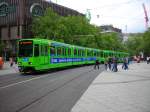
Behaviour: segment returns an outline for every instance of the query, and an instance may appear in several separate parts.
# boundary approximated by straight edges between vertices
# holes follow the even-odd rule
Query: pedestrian
[[[10,66],[11,67],[12,67],[14,63],[13,60],[13,58],[11,57],[9,58]]]
[[[115,58],[117,57],[113,58],[113,62],[112,71],[117,72],[118,71],[117,64],[117,58]]]
[[[110,56],[108,59],[108,64],[109,70],[111,70],[112,58]]]
[[[100,64],[98,60],[95,61],[94,69],[98,68],[99,70],[99,64]]]
[[[108,61],[106,59],[104,63],[105,67],[106,72],[107,71],[108,65]]]
[[[147,63],[148,65],[150,61],[150,57],[148,55],[146,59]]]
[[[127,58],[124,58],[123,61],[122,69],[127,70],[128,68],[128,62]]]
[[[4,68],[3,67],[4,62],[2,57],[0,57],[0,69]]]
[[[140,63],[141,59],[140,61],[140,56],[138,56],[137,59],[137,63]]]

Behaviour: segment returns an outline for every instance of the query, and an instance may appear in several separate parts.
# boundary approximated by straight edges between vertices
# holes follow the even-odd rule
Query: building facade
[[[99,27],[102,29],[102,32],[115,32],[122,33],[122,30],[114,27],[111,25],[104,25]]]
[[[47,2],[43,0],[0,0],[0,40],[5,46],[5,48],[3,50],[3,54],[4,54],[8,57],[10,54],[11,53],[15,54],[16,52],[16,41],[21,38],[30,38],[33,36],[31,30],[32,17],[41,16],[43,15],[46,8],[50,7],[57,13],[62,16],[75,15],[82,15],[82,16],[84,15],[72,9],[56,4],[52,2]]]
[[[113,27],[112,25],[102,25],[103,26],[100,26],[101,31],[102,29],[102,33],[107,33],[116,32],[121,40],[123,40],[123,34],[121,29]]]

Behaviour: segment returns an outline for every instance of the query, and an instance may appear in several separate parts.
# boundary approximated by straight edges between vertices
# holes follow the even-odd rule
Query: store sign
[[[36,3],[35,3],[31,6],[30,11],[30,13],[34,16],[43,16],[44,12],[44,11],[40,4]]]
[[[9,6],[8,3],[4,2],[3,2],[1,3],[0,4],[0,16],[7,16],[8,14],[16,11],[16,7],[14,6]]]

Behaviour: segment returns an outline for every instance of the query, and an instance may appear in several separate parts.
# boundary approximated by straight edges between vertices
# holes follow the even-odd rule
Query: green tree
[[[95,35],[98,31],[98,30],[95,26],[90,24],[86,18],[82,16],[69,16],[67,17],[63,17],[65,18],[61,20],[63,21],[62,23],[65,28],[65,31],[62,32],[66,33],[64,35],[64,41],[67,43],[75,44],[79,45],[82,43],[80,42],[84,37],[85,41],[87,37]]]
[[[103,49],[116,50],[121,50],[124,48],[120,39],[119,38],[117,33],[109,33],[101,34],[100,28],[90,24],[88,20],[83,16],[70,16],[64,17],[60,16],[54,12],[53,11],[52,9],[48,8],[43,16],[36,18],[34,18],[32,27],[32,31],[33,31],[35,35],[41,38],[53,39],[54,40],[64,42],[70,44],[78,45],[88,47]]]
[[[111,32],[109,33],[103,33],[99,36],[98,36],[96,40],[97,40],[97,41],[99,48],[111,50],[119,50],[120,51],[125,50],[125,47],[124,47],[122,42],[118,34],[119,33]]]
[[[40,37],[41,36],[43,38],[51,39],[55,39],[59,34],[58,33],[58,29],[60,28],[58,28],[60,24],[59,24],[61,17],[62,16],[59,16],[56,12],[55,14],[51,8],[48,8],[45,13],[44,16],[37,17],[33,19],[32,30],[33,31],[35,35]]]
[[[150,27],[143,35],[142,47],[145,54],[146,55],[150,55]]]
[[[150,35],[150,27],[148,30],[143,33],[131,34],[128,39],[125,43],[125,46],[126,44],[128,51],[129,49],[130,54],[135,55],[139,55],[140,52],[144,52],[144,54],[145,56],[150,55],[150,37],[149,39]]]
[[[140,52],[143,51],[142,44],[143,46],[143,39],[142,35],[136,34],[132,35],[134,34],[130,35],[128,39],[125,43],[126,46],[131,55],[139,55]]]
[[[95,26],[90,24],[89,22],[85,17],[81,16],[70,16],[64,17],[60,16],[54,12],[53,11],[52,9],[48,8],[45,13],[44,16],[36,18],[33,21],[32,30],[36,36],[43,38],[52,39],[65,42],[66,43],[74,44],[79,45],[81,44],[80,39],[83,40],[83,38],[89,37],[89,35],[95,35],[98,31],[98,30]]]

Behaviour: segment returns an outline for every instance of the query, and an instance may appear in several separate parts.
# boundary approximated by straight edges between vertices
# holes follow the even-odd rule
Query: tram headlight
[[[32,65],[32,62],[29,62],[30,65]]]
[[[21,65],[21,62],[18,62],[18,65]]]

